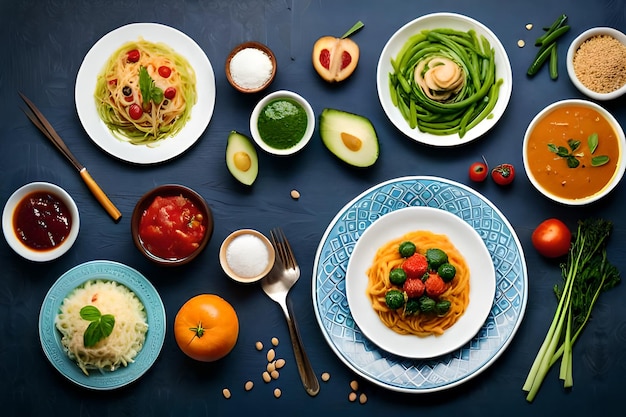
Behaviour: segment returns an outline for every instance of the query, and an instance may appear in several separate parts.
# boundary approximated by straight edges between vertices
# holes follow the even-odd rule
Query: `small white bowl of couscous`
[[[568,49],[567,60],[567,70],[570,79],[579,91],[591,98],[597,100],[611,100],[621,96],[626,92],[626,35],[618,30],[608,27],[596,27],[585,31],[575,38]]]

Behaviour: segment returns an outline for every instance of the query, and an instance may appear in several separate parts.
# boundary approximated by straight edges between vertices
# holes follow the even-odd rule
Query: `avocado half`
[[[226,164],[231,174],[240,182],[246,185],[252,185],[258,174],[258,157],[252,141],[246,136],[236,131],[231,131],[228,137],[226,152]]]
[[[370,120],[363,116],[336,109],[325,108],[320,115],[320,135],[325,146],[336,156],[343,161],[355,167],[368,167],[374,164],[378,158],[379,154],[379,143],[375,129]]]

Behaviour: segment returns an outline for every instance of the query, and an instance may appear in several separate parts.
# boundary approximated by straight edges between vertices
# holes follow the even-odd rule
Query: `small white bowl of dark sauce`
[[[67,252],[72,246],[77,238],[80,226],[79,212],[76,204],[70,195],[63,189],[55,184],[44,182],[32,182],[19,188],[10,196],[5,205],[2,216],[2,227],[5,238],[10,247],[18,254],[28,260],[36,262],[47,262],[58,258]]]

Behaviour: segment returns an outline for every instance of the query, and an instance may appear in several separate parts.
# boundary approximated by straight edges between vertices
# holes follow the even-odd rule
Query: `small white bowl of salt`
[[[263,90],[270,85],[276,75],[277,65],[275,56],[271,50],[265,45],[261,43],[250,41],[241,44],[234,48],[229,54],[226,61],[225,68],[226,76],[230,84],[237,90],[244,93],[255,93]]]
[[[264,277],[270,272],[274,265],[275,259],[275,251],[269,240],[261,233],[252,229],[241,229],[230,234],[223,242],[221,246],[219,255],[222,268],[227,275],[235,281],[242,283],[252,283],[258,281]]]

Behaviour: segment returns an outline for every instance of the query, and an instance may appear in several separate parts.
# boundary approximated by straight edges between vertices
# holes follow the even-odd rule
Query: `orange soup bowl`
[[[532,120],[525,133],[523,145],[523,160],[526,173],[533,186],[547,198],[565,205],[584,205],[597,201],[611,192],[621,180],[626,169],[626,160],[623,155],[626,144],[624,132],[618,122],[607,110],[595,103],[586,100],[568,99],[551,104],[545,108]]]

